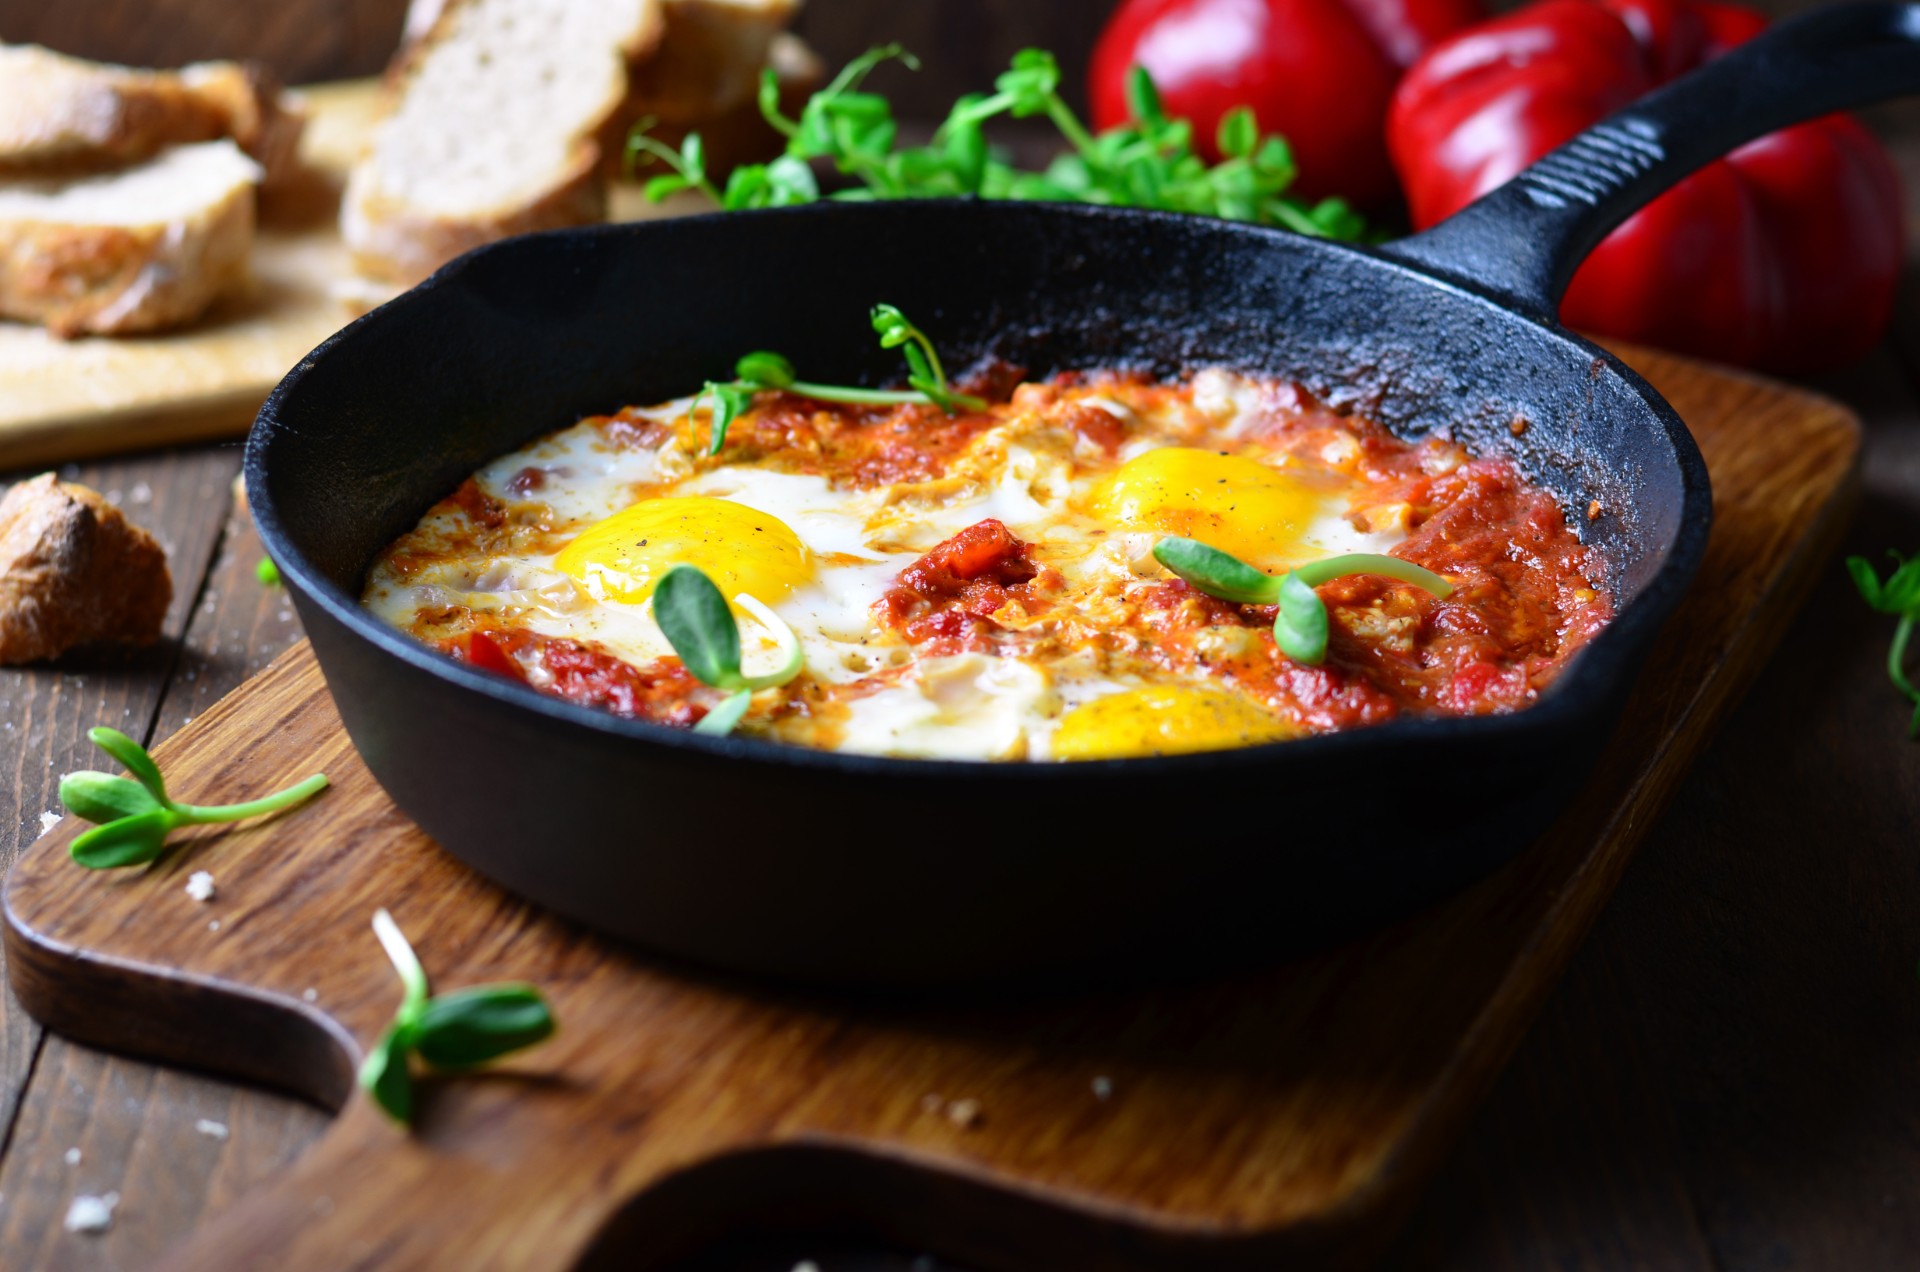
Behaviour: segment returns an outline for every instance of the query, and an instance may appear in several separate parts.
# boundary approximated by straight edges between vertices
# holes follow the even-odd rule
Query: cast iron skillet
[[[1555,325],[1555,304],[1576,264],[1615,225],[1661,190],[1733,146],[1784,125],[1920,87],[1920,8],[1877,4],[1823,11],[1787,24],[1592,129],[1432,231],[1379,250],[1199,218],[1091,208],[958,202],[824,206],[545,234],[479,250],[327,341],[285,379],[260,413],[245,455],[253,515],[292,593],[354,744],[397,803],[452,853],[518,893],[606,932],[712,965],[791,978],[899,984],[1176,965],[1269,952],[1375,921],[1475,879],[1542,831],[1582,779],[1703,552],[1711,514],[1707,472],[1681,421],[1618,360]],[[584,415],[683,395],[754,347],[781,349],[816,379],[882,381],[898,372],[897,357],[873,349],[865,315],[876,301],[897,303],[933,332],[951,364],[994,353],[1033,371],[1133,363],[1167,375],[1214,363],[1298,381],[1409,436],[1444,428],[1477,452],[1506,453],[1554,492],[1613,564],[1618,617],[1534,708],[1503,718],[1413,721],[1256,749],[1074,765],[939,763],[845,756],[668,730],[552,700],[423,648],[356,607],[362,577],[377,553],[482,463]]]

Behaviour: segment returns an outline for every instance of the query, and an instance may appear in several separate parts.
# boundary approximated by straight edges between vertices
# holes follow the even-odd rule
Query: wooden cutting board
[[[310,120],[302,153],[318,174],[313,189],[276,219],[265,219],[253,253],[253,288],[220,303],[200,321],[174,332],[138,337],[87,337],[63,342],[35,325],[0,320],[0,469],[243,433],[271,389],[299,359],[377,298],[362,296],[333,218],[338,185],[371,124],[375,100],[372,84],[358,83],[308,90]]]
[[[1856,476],[1859,428],[1847,410],[1822,398],[1661,356],[1634,354],[1699,436],[1714,474],[1718,521],[1697,585],[1670,627],[1587,789],[1545,839],[1482,884],[1410,921],[1332,952],[1208,984],[1071,1000],[845,1001],[710,977],[617,947],[520,903],[446,857],[392,806],[350,749],[308,648],[301,645],[158,750],[178,796],[199,803],[246,798],[320,768],[336,785],[306,808],[263,823],[194,833],[147,873],[94,875],[68,862],[69,820],[24,853],[5,891],[8,968],[21,1002],[52,1028],[82,1041],[270,1083],[346,1110],[319,1145],[284,1174],[201,1229],[166,1267],[316,1269],[654,1267],[728,1227],[760,1220],[852,1225],[986,1269],[1082,1270],[1354,1266],[1381,1247],[1507,1057],[1688,764],[1775,644],[1817,570],[1828,569]],[[367,922],[378,906],[392,909],[442,990],[495,979],[530,979],[550,992],[562,1032],[495,1073],[429,1084],[418,1130],[403,1135],[351,1090],[351,1072],[400,996]],[[219,881],[210,905],[184,894],[186,876],[205,868]]]
[[[302,151],[317,176],[311,188],[277,205],[278,215],[264,217],[252,260],[253,287],[220,303],[206,317],[178,331],[139,337],[90,337],[63,342],[37,326],[0,319],[0,471],[124,450],[243,435],[268,393],[301,358],[350,320],[389,297],[393,290],[358,279],[336,225],[338,188],[376,119],[377,84],[358,81],[303,89],[311,116]],[[697,199],[654,208],[625,186],[617,189],[613,214],[624,221],[697,210]]]

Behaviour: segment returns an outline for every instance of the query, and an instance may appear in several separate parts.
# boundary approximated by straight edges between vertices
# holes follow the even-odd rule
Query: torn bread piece
[[[171,146],[230,138],[262,166],[269,187],[294,179],[300,173],[298,146],[306,118],[298,106],[261,67],[230,62],[199,63],[176,71],[150,71],[75,59],[37,46],[0,44],[0,175],[47,174],[118,167],[147,160]]]
[[[76,178],[0,181],[0,316],[43,323],[59,336],[135,333],[175,326],[198,317],[215,299],[244,282],[255,228],[255,188],[261,169],[229,140],[179,147],[125,171]]]
[[[158,639],[173,594],[166,556],[156,541],[90,488],[59,481],[50,473],[14,485],[0,501],[0,666],[52,659],[78,645],[107,642],[146,645]]]
[[[416,282],[450,259],[474,247],[512,234],[593,223],[605,218],[602,137],[628,97],[630,70],[653,49],[663,29],[659,0],[607,0],[589,5],[570,0],[453,0],[404,55],[394,77],[395,104],[350,176],[340,216],[344,236],[362,272],[396,284]]]

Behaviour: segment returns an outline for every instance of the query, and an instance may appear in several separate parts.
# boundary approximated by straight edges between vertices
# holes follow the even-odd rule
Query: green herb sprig
[[[1329,614],[1314,588],[1334,579],[1353,574],[1375,574],[1416,586],[1444,600],[1454,589],[1444,577],[1397,557],[1375,554],[1349,554],[1323,559],[1279,576],[1270,575],[1226,553],[1193,539],[1170,537],[1156,542],[1152,554],[1161,565],[1206,594],[1234,603],[1279,606],[1273,629],[1277,644],[1290,657],[1306,665],[1320,666],[1325,660],[1329,635]]]
[[[1846,565],[1863,599],[1876,611],[1896,616],[1898,620],[1888,654],[1887,671],[1892,683],[1915,707],[1909,726],[1909,738],[1920,738],[1920,692],[1905,671],[1908,646],[1920,616],[1920,557],[1905,561],[1898,553],[1890,553],[1896,564],[1884,582],[1867,558],[1856,556],[1847,558]]]
[[[177,803],[168,796],[159,768],[145,748],[119,731],[104,726],[89,730],[89,739],[133,774],[132,778],[91,771],[71,772],[61,779],[58,796],[69,812],[97,825],[74,840],[69,852],[76,863],[94,870],[144,865],[160,857],[169,833],[188,825],[232,822],[277,812],[305,801],[329,785],[324,774],[316,774],[278,793],[250,802],[219,806],[200,806]]]
[[[928,146],[897,147],[899,129],[887,98],[861,89],[875,67],[894,59],[915,70],[919,64],[897,44],[871,49],[810,98],[796,120],[781,114],[779,81],[771,70],[764,74],[758,101],[763,117],[788,139],[784,154],[769,164],[734,168],[723,191],[712,184],[699,134],[690,134],[677,151],[646,135],[653,121],[643,121],[628,138],[628,163],[662,162],[673,171],[648,181],[645,194],[655,200],[695,188],[725,211],[811,203],[824,197],[809,164],[820,159],[860,184],[829,196],[839,201],[974,196],[996,199],[1079,202],[1195,213],[1285,227],[1308,235],[1351,240],[1366,235],[1365,223],[1344,200],[1333,198],[1309,204],[1285,195],[1298,173],[1285,138],[1261,133],[1252,110],[1241,107],[1222,119],[1216,138],[1224,160],[1212,166],[1194,150],[1192,124],[1169,117],[1150,74],[1136,67],[1128,81],[1133,123],[1093,134],[1060,96],[1060,67],[1052,54],[1036,49],[1022,50],[995,83],[995,93],[960,98]],[[1069,147],[1042,172],[1019,171],[989,145],[983,127],[998,116],[1049,118]]]
[[[719,454],[731,425],[751,404],[755,391],[780,390],[817,400],[866,405],[935,405],[949,414],[985,410],[986,401],[953,390],[932,341],[894,306],[881,303],[872,310],[871,321],[883,348],[902,348],[909,367],[911,391],[880,390],[822,384],[798,380],[792,363],[780,354],[767,351],[752,352],[737,360],[733,382],[707,382],[689,410],[697,413],[704,398],[713,397],[708,455]]]
[[[472,1069],[541,1042],[554,1034],[556,1024],[546,1000],[534,986],[515,983],[478,986],[435,997],[430,994],[428,979],[419,958],[387,910],[381,909],[373,916],[372,928],[405,987],[403,1000],[391,1024],[363,1061],[357,1076],[359,1085],[397,1122],[410,1125],[413,1112],[413,1090],[410,1057],[416,1056],[435,1069],[456,1073]]]
[[[774,672],[757,677],[743,674],[739,626],[718,586],[699,568],[682,564],[669,569],[657,584],[652,598],[654,618],[690,673],[703,683],[732,693],[695,726],[694,732],[721,737],[731,732],[743,718],[756,691],[783,686],[797,677],[806,666],[798,637],[772,610],[751,596],[741,594],[736,600],[779,637],[786,656]]]

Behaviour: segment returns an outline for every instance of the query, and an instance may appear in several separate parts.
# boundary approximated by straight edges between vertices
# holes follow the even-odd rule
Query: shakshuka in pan
[[[1446,438],[1403,441],[1374,422],[1321,405],[1296,386],[1210,369],[1173,384],[1122,371],[1071,371],[1033,382],[1002,366],[972,376],[965,406],[831,402],[776,387],[741,397],[718,454],[708,454],[719,404],[711,394],[585,419],[483,467],[383,553],[368,576],[362,603],[385,621],[454,656],[558,697],[630,717],[844,752],[967,760],[1073,761],[1242,747],[1416,717],[1502,713],[1526,707],[1613,615],[1605,559],[1580,539],[1561,506],[1502,457],[1474,456]],[[737,652],[703,644],[661,612],[665,588],[678,615],[718,611]]]

